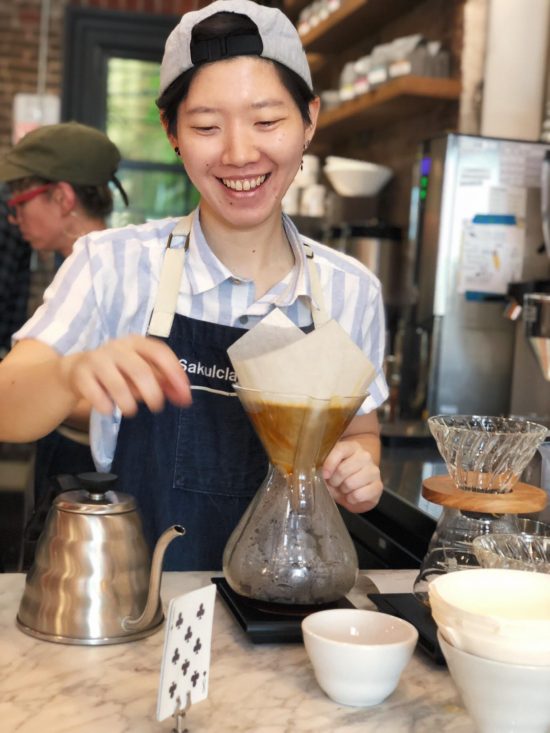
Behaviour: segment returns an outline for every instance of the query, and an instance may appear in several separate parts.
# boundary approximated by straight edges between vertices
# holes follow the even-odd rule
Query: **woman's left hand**
[[[323,466],[323,475],[329,490],[335,501],[353,513],[362,513],[375,507],[379,500],[383,489],[379,468],[373,460],[369,452],[362,447],[359,442],[350,439],[339,441],[330,452]]]

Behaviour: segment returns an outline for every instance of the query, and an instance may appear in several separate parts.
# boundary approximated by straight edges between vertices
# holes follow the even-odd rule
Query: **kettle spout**
[[[185,534],[185,529],[179,525],[174,525],[163,532],[158,540],[154,550],[152,560],[148,594],[145,606],[140,616],[134,619],[127,617],[123,619],[122,624],[125,631],[140,631],[149,627],[153,621],[158,612],[159,606],[159,596],[162,566],[165,551],[167,547],[174,538]]]

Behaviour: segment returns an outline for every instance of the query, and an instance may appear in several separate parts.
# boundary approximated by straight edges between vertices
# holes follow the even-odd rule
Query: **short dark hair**
[[[192,40],[207,40],[221,36],[236,35],[257,31],[257,27],[248,16],[235,13],[220,12],[208,17],[195,26],[192,33]],[[173,81],[159,97],[156,103],[167,126],[169,133],[175,136],[177,131],[177,116],[179,105],[187,97],[192,81],[202,66],[194,66],[183,73]],[[289,93],[299,110],[302,118],[307,125],[311,124],[309,105],[316,96],[301,77],[289,68],[277,61],[256,57],[273,64],[283,85]]]

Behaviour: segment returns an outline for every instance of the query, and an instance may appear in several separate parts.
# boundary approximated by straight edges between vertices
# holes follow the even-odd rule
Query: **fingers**
[[[379,469],[373,461],[369,453],[358,443],[354,441],[340,441],[331,452],[327,458],[323,467],[323,474],[330,492],[334,499],[339,503],[355,513],[371,510],[379,501],[383,488]]]
[[[118,406],[123,415],[131,416],[137,411],[138,401],[143,401],[153,411],[158,411],[163,407],[164,397],[161,389],[146,358],[126,344],[113,342],[108,350],[100,349],[96,352],[91,352],[85,365],[84,378],[90,380],[93,387],[98,394],[102,390],[104,394],[110,398],[112,411],[113,403]]]
[[[192,402],[188,381],[175,355],[168,346],[159,340],[138,336],[131,336],[111,341],[98,349],[80,354],[78,359],[71,364],[69,379],[74,391],[89,401],[96,410],[103,414],[110,414],[115,404],[124,416],[132,416],[137,412],[139,402],[144,402],[151,411],[161,411],[166,397],[176,404],[182,406]]]
[[[79,364],[75,369],[75,376],[73,389],[77,394],[79,398],[85,398],[95,410],[102,414],[111,414],[113,410],[113,401],[101,384],[93,375],[85,370],[81,370]]]

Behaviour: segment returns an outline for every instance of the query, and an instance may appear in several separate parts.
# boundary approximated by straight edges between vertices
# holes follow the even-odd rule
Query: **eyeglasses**
[[[13,196],[6,201],[10,216],[15,217],[17,216],[16,207],[20,205],[28,202],[45,192],[55,184],[49,183],[31,189]]]

